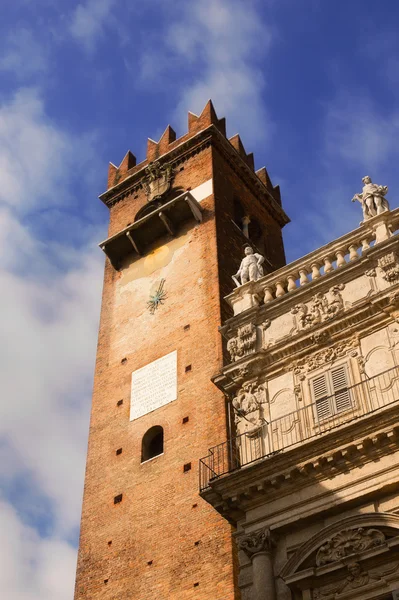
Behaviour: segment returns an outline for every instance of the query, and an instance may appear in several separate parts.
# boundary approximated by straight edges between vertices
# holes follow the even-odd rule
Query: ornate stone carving
[[[393,573],[397,572],[399,564],[394,564],[383,570],[377,570],[375,569],[368,571],[363,568],[359,562],[351,562],[346,567],[346,571],[347,575],[343,581],[342,580],[334,584],[329,584],[314,590],[313,595],[314,600],[333,600],[343,593],[363,587],[373,582],[381,581],[384,582],[384,577]]]
[[[244,536],[238,540],[238,548],[244,551],[248,557],[252,559],[253,556],[261,552],[271,552],[275,544],[269,528],[266,527],[262,529]]]
[[[316,565],[320,566],[340,560],[345,557],[355,553],[361,552],[382,544],[385,540],[385,536],[380,530],[372,529],[356,528],[358,529],[345,529],[335,535],[324,543],[317,552],[316,559]]]
[[[255,434],[264,423],[261,412],[261,406],[264,400],[264,387],[253,382],[246,382],[237,393],[232,402],[235,412],[235,421],[237,425],[241,424],[240,429],[240,433]]]
[[[256,327],[252,322],[238,327],[236,336],[227,341],[227,349],[230,354],[231,361],[234,362],[247,355],[255,352],[257,335]]]
[[[378,266],[382,269],[383,273],[382,277],[389,282],[394,282],[399,280],[399,258],[395,252],[391,252],[378,259]]]
[[[307,372],[319,368],[328,363],[332,363],[333,361],[346,355],[349,351],[358,346],[358,338],[355,336],[350,339],[339,343],[334,346],[324,349],[306,358],[300,359],[293,364],[294,372],[297,376]],[[353,356],[356,356],[357,352],[353,354]]]
[[[157,161],[151,163],[146,167],[145,172],[144,183],[147,195],[148,202],[161,198],[170,188],[174,173],[172,165],[166,163],[162,165]]]
[[[356,589],[367,585],[370,581],[381,579],[381,576],[371,574],[363,569],[357,561],[352,563],[348,564],[346,568],[348,573],[345,579],[335,584],[326,585],[314,590],[313,596],[314,600],[327,600],[327,598],[334,599],[336,595],[352,589]]]
[[[360,202],[362,207],[364,221],[389,210],[389,204],[385,197],[388,192],[388,187],[374,184],[369,176],[365,176],[362,180],[364,184],[362,192],[353,196],[352,202],[356,201],[356,200]]]
[[[344,304],[341,293],[344,288],[344,284],[338,284],[329,289],[329,297],[321,293],[316,293],[308,306],[303,303],[295,305],[291,310],[292,314],[297,315],[296,320],[297,326],[299,330],[307,329],[313,326],[334,318],[337,314],[343,310]]]
[[[232,276],[233,281],[235,282],[237,286],[243,285],[250,281],[256,281],[262,277],[263,277],[263,271],[262,264],[265,260],[263,256],[254,252],[250,246],[246,246],[244,251],[245,255],[241,262],[239,269],[236,274]]]
[[[366,276],[371,278],[372,277],[376,277],[376,270],[375,268],[371,268],[371,269],[366,270],[365,273]]]
[[[399,291],[395,290],[397,291],[394,291],[389,294],[388,303],[389,306],[394,306],[395,308],[398,304],[399,306]]]
[[[270,319],[266,319],[260,326],[263,331],[264,331],[269,328],[271,324],[271,320]]]
[[[325,343],[330,339],[330,334],[326,331],[319,331],[314,333],[311,337],[312,340],[314,344],[316,344],[321,345]]]
[[[302,388],[300,384],[294,386],[294,392],[299,402],[301,402],[303,399],[302,392]]]

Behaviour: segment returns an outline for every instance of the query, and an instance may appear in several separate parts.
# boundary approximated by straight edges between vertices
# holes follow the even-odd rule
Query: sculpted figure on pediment
[[[391,565],[384,569],[378,569],[366,570],[358,561],[347,564],[346,569],[347,575],[344,579],[334,584],[329,584],[313,590],[313,596],[314,600],[333,600],[338,599],[340,595],[351,590],[356,590],[364,587],[371,583],[380,581],[386,583],[384,578],[389,575],[397,572],[399,564]]]
[[[362,208],[364,221],[389,210],[389,204],[385,197],[388,192],[388,187],[374,184],[369,176],[365,176],[362,180],[364,185],[362,192],[354,195],[351,202],[360,201]]]

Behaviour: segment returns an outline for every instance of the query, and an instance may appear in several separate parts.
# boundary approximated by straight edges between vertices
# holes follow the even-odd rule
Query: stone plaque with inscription
[[[131,391],[130,421],[134,420],[167,404],[177,399],[177,351],[174,351],[148,364],[132,373]]]

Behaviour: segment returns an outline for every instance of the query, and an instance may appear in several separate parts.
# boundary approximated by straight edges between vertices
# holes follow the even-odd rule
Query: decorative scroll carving
[[[394,282],[399,280],[399,258],[395,252],[391,252],[378,259],[378,265],[383,272],[382,276],[386,281],[390,282]]]
[[[305,329],[334,318],[337,314],[343,310],[344,304],[341,293],[344,288],[344,284],[338,284],[329,289],[329,297],[324,294],[320,293],[315,294],[308,307],[305,303],[296,304],[291,310],[291,313],[297,316],[296,320],[299,331]]]
[[[160,165],[159,161],[149,163],[145,170],[144,183],[147,195],[147,199],[149,202],[162,197],[170,188],[174,173],[172,165],[167,163]]]
[[[231,338],[227,343],[227,349],[230,354],[231,361],[234,362],[247,355],[255,352],[257,335],[256,334],[256,325],[249,323],[238,327],[236,337]]]
[[[334,346],[324,349],[308,357],[295,362],[293,366],[295,375],[299,375],[314,370],[321,367],[327,363],[331,363],[337,359],[343,357],[351,350],[358,346],[358,340],[356,335],[348,340],[339,343]],[[354,352],[350,355],[356,356],[357,352]]]
[[[271,552],[275,544],[269,528],[266,527],[262,529],[244,536],[238,540],[238,548],[244,551],[248,557],[252,559],[253,556],[261,552]]]
[[[337,561],[349,555],[369,549],[382,544],[385,540],[385,536],[380,530],[372,529],[356,528],[358,529],[349,529],[343,530],[335,535],[324,543],[317,552],[316,559],[316,565],[320,566]]]

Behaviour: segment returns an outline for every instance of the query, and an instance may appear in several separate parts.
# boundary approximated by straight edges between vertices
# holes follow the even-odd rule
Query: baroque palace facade
[[[166,600],[399,600],[399,366],[399,253],[398,249],[399,209],[390,211],[385,188],[365,177],[363,192],[353,197],[363,205],[363,220],[360,227],[286,266],[281,230],[289,220],[282,208],[279,188],[273,186],[265,168],[254,171],[253,155],[247,154],[238,135],[227,140],[224,125],[209,101],[200,116],[189,113],[189,132],[178,140],[169,126],[159,141],[148,140],[147,159],[138,165],[129,151],[119,167],[110,164],[107,191],[100,197],[110,210],[109,237],[99,246],[107,254],[83,504],[75,599]]]

